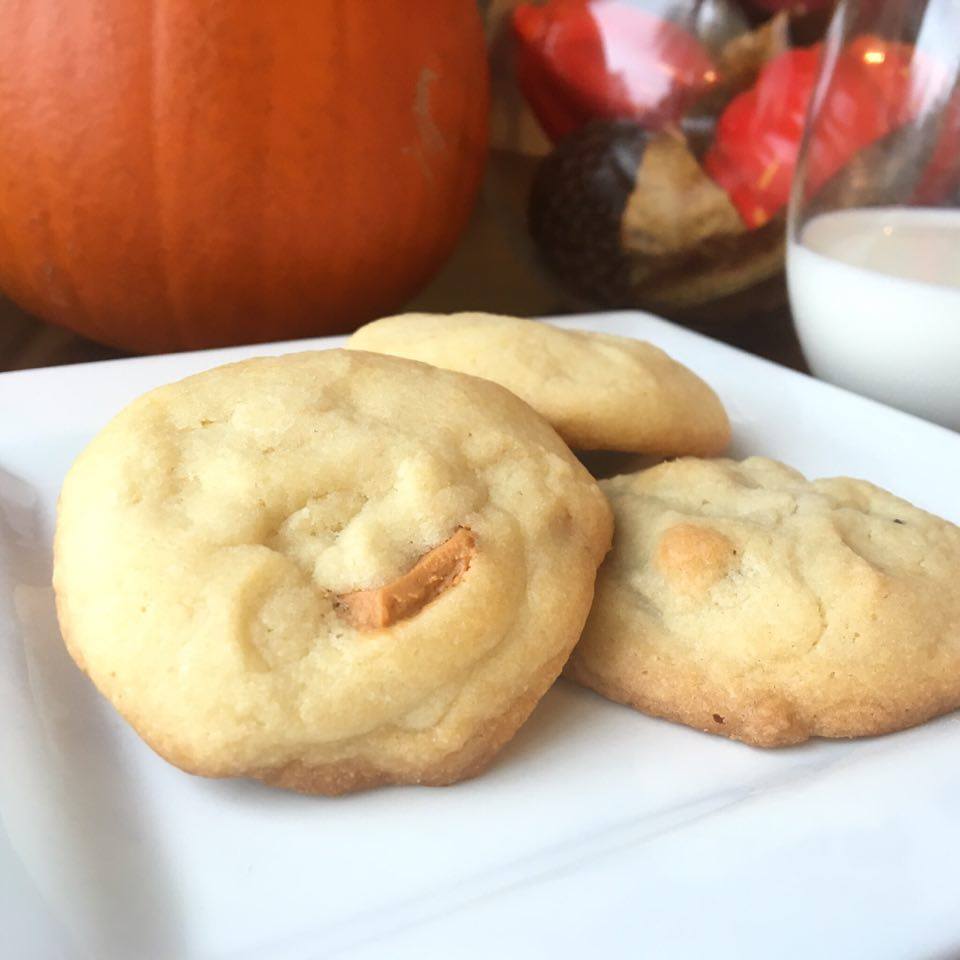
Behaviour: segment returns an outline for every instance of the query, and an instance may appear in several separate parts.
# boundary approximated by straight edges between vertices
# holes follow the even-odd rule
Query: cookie
[[[567,670],[568,676],[610,698],[657,716],[761,746],[789,745],[814,737],[857,737],[899,730],[960,707],[960,529],[865,481],[842,478],[809,481],[791,468],[764,458],[741,461],[684,459],[601,482],[615,512],[616,542],[598,577],[595,604]]]
[[[721,452],[730,440],[730,424],[720,399],[700,378],[652,344],[628,338],[561,328],[537,321],[479,313],[464,313],[449,315],[410,314],[378,320],[359,329],[349,340],[347,347],[402,356],[496,381],[522,398],[546,418],[573,449],[709,456]]]
[[[58,513],[54,579],[60,624],[69,652],[105,696],[159,754],[186,771],[212,777],[251,777],[304,792],[333,794],[386,783],[447,784],[480,772],[519,727],[561,670],[590,609],[596,570],[613,534],[610,510],[597,485],[549,425],[523,402],[493,383],[394,357],[339,350],[260,359],[225,366],[152,391],[128,406],[89,444],[65,479]]]

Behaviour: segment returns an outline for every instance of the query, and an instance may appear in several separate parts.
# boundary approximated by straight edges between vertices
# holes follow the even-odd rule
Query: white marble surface
[[[0,923],[3,957],[216,960],[229,958],[582,957],[943,957],[960,955],[960,891],[955,868],[960,852],[960,714],[893,736],[852,743],[819,743],[768,753],[637,715],[565,683],[558,684],[487,776],[450,789],[395,788],[334,800],[291,796],[250,783],[205,781],[182,774],[153,755],[98,697],[61,648],[48,582],[55,496],[69,462],[119,405],[151,386],[241,355],[297,349],[288,344],[0,375]],[[577,324],[653,339],[713,382],[732,411],[736,454],[761,453],[785,459],[811,475],[865,475],[928,508],[959,521],[960,436],[639,314],[581,317]]]

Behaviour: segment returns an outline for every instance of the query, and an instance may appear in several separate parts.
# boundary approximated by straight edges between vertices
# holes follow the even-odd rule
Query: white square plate
[[[213,782],[187,776],[160,760],[125,726],[74,667],[60,643],[49,582],[55,499],[64,473],[77,452],[122,404],[154,385],[248,354],[299,350],[308,344],[291,343],[0,375],[0,954],[7,957],[142,960],[482,957],[921,957],[960,956],[960,714],[900,734],[857,742],[820,742],[769,753],[644,717],[561,681],[486,776],[452,789],[391,788],[339,799],[304,798],[245,782]],[[848,474],[870,478],[929,510],[959,521],[960,436],[641,314],[619,313],[575,318],[572,325],[650,339],[699,372],[719,390],[735,424],[735,456],[760,453],[783,459],[812,476]]]

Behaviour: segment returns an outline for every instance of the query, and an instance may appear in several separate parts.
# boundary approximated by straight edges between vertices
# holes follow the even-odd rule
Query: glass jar
[[[600,308],[641,307],[694,326],[710,327],[785,307],[783,274],[785,213],[794,163],[824,31],[833,5],[828,0],[488,0],[482,2],[492,65],[491,155],[485,190],[473,227],[449,267],[430,290],[434,301],[443,288],[457,287],[461,301],[478,308],[533,314]]]

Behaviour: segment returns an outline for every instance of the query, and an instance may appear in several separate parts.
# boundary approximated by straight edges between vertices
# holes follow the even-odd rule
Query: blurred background
[[[0,369],[16,369],[154,352],[346,331],[384,312],[476,309],[530,316],[619,308],[643,308],[796,368],[805,366],[791,323],[783,272],[785,225],[791,180],[824,36],[834,4],[826,0],[495,0],[410,4],[402,32],[387,2],[367,3],[345,27],[360,52],[326,56],[315,35],[331,33],[315,11],[337,4],[292,4],[285,10],[241,14],[235,25],[204,18],[205,3],[171,18],[171,45],[147,115],[139,108],[146,26],[118,0],[104,22],[70,12],[58,22],[6,30],[8,37],[38,37],[0,59],[0,103],[26,105],[11,112],[6,159],[0,159],[0,282]],[[392,91],[406,91],[406,111],[391,101]],[[316,127],[293,142],[309,116]],[[23,72],[26,57],[45,66]]]

